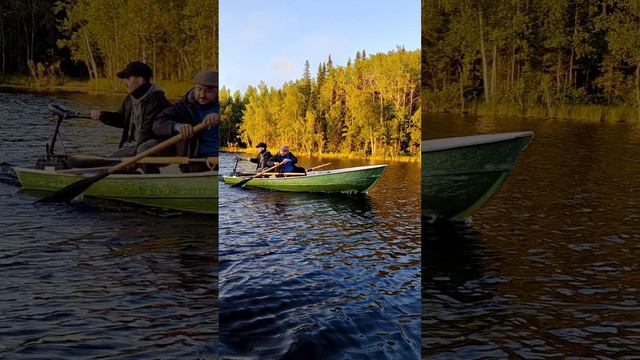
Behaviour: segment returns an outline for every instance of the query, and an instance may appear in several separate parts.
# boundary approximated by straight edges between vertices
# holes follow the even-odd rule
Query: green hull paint
[[[324,193],[347,192],[366,192],[378,181],[383,172],[386,165],[374,165],[351,168],[322,171],[309,172],[307,176],[302,176],[259,178],[253,179],[246,183],[245,187],[253,187],[273,190],[295,192],[320,192]],[[234,176],[224,176],[225,183],[232,185],[237,183],[247,178]]]
[[[435,140],[439,143],[427,141],[423,142],[422,163],[422,215],[433,218],[465,219],[485,204],[503,185],[521,153],[526,147],[533,136],[531,132],[500,134],[486,136],[473,136],[462,138],[451,138],[451,146],[446,146],[446,139]]]
[[[218,214],[218,176],[217,171],[199,174],[153,175],[112,175],[96,183],[83,193],[84,196],[114,200],[146,206],[170,209],[181,211],[209,214]],[[84,175],[70,174],[62,174],[50,171],[21,168],[14,169],[23,188],[29,190],[55,191],[84,178]]]

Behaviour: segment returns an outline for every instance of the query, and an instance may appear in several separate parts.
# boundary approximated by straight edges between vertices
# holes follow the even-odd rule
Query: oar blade
[[[36,203],[46,203],[65,202],[69,202],[89,188],[92,185],[103,178],[109,175],[108,171],[103,173],[100,173],[88,178],[78,181],[63,188],[51,194],[36,201]]]
[[[231,188],[234,188],[241,187],[245,184],[252,179],[254,178],[252,176],[251,178],[245,179],[237,183],[232,185]]]
[[[282,163],[279,163],[275,165],[251,177],[247,179],[245,179],[231,186],[232,188],[241,187],[251,180],[257,177],[259,177],[268,172],[282,165]]]

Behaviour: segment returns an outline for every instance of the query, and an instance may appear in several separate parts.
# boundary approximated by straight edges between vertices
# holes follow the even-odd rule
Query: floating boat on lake
[[[118,201],[151,207],[206,214],[218,214],[218,184],[217,157],[192,159],[184,157],[154,157],[150,156],[154,149],[149,149],[133,158],[107,158],[94,156],[70,155],[57,155],[54,150],[60,127],[64,119],[77,118],[89,118],[89,116],[74,112],[61,105],[50,104],[49,109],[56,118],[56,126],[51,142],[46,145],[46,154],[38,160],[33,168],[15,167],[14,170],[23,189],[30,190],[54,192],[63,189],[65,201],[69,201],[78,195]],[[127,171],[126,166],[135,164],[156,164],[171,165],[163,168],[160,174],[120,173],[116,169],[122,165],[122,171]],[[209,171],[188,173],[181,173],[176,165],[184,165],[197,162],[206,164]],[[153,147],[159,152],[162,145],[168,146],[182,139],[176,136]],[[88,179],[88,187],[82,186],[76,195],[78,181]],[[71,188],[73,196],[69,196],[68,189]],[[98,177],[97,183],[95,176],[106,175],[106,177]],[[194,128],[205,126],[200,124]]]
[[[330,170],[314,171],[309,171],[306,175],[286,176],[279,177],[272,175],[265,177],[254,178],[246,183],[245,187],[251,187],[282,191],[297,192],[313,192],[332,193],[341,192],[350,193],[365,192],[375,185],[384,171],[386,165],[372,165],[368,166],[364,166]],[[249,178],[251,176],[241,176],[233,175],[223,177],[224,182],[231,186]]]
[[[422,215],[431,218],[466,219],[475,211],[483,206],[498,190],[504,183],[522,151],[526,148],[533,136],[533,132],[515,132],[450,138],[422,141]]]
[[[218,171],[208,171],[197,173],[130,174],[113,174],[92,185],[82,196],[113,200],[145,206],[197,213],[218,214]],[[56,170],[50,167],[43,169],[26,168],[16,167],[15,171],[19,181],[25,190],[56,191],[85,178],[96,174],[89,169],[83,173],[71,172],[63,170]]]

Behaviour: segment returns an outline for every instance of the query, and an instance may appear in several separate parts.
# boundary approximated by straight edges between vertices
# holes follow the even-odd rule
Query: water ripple
[[[221,187],[220,266],[220,292],[221,354],[234,357],[261,358],[419,358],[420,245],[418,215],[419,203],[417,188],[404,196],[397,196],[399,190],[419,183],[419,166],[415,164],[391,164],[379,184],[366,196],[345,197],[314,194],[295,194]],[[221,156],[223,173],[233,167],[232,156]],[[348,161],[339,162],[337,166],[356,166]],[[306,162],[319,163],[319,159],[302,158]],[[414,174],[405,178],[402,173]]]
[[[217,315],[217,219],[208,217],[177,216],[159,217],[139,208],[99,202],[91,205],[77,204],[33,205],[37,195],[21,192],[11,168],[15,165],[31,165],[44,151],[44,143],[53,132],[53,123],[45,116],[48,102],[61,102],[82,111],[95,107],[115,106],[120,99],[67,94],[62,96],[0,93],[0,123],[5,141],[0,142],[4,162],[0,166],[0,226],[3,230],[0,242],[0,313],[0,352],[7,358],[33,359],[112,358],[213,358],[217,351],[218,322]],[[107,151],[117,143],[117,131],[96,123],[74,121],[65,123],[64,138],[67,148],[96,153]]]

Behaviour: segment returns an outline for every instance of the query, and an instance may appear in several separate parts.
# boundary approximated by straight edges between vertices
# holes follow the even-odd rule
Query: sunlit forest
[[[221,140],[223,146],[253,146],[263,140],[275,148],[281,144],[288,144],[299,152],[308,154],[331,153],[353,153],[365,156],[386,156],[415,155],[419,154],[421,113],[420,106],[420,51],[398,50],[368,55],[365,50],[356,52],[353,62],[350,58],[345,66],[334,66],[331,57],[319,65],[313,77],[308,60],[301,72],[301,78],[286,83],[280,88],[268,88],[264,83],[248,87],[243,95],[237,90],[233,95],[224,87],[220,90]]]
[[[428,111],[473,112],[533,115],[537,116],[620,120],[637,119],[640,111],[640,2],[636,0],[422,0],[423,85],[425,89],[425,103]]]
[[[99,79],[115,90],[121,86],[116,75],[129,61],[139,60],[148,63],[154,70],[156,80],[189,81],[200,68],[217,68],[218,62],[218,0],[194,0],[172,1],[135,0],[2,0],[0,4],[0,70],[2,76],[28,76],[34,86],[51,85],[63,85],[69,77],[89,78],[97,85]]]

